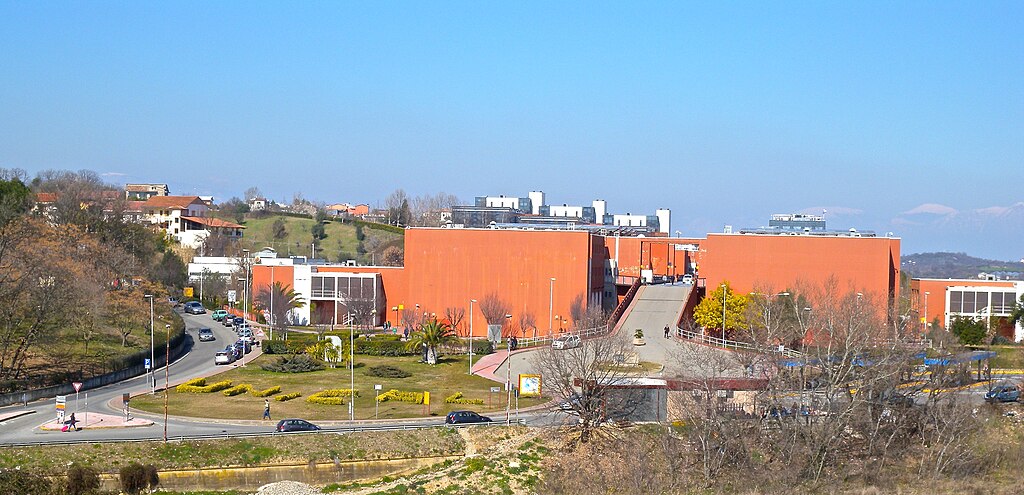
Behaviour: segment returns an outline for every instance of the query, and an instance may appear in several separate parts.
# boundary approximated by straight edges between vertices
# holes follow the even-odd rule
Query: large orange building
[[[539,335],[573,323],[568,320],[574,299],[581,298],[590,306],[613,308],[637,278],[652,281],[692,274],[699,287],[714,287],[727,279],[737,291],[750,292],[767,286],[783,290],[799,283],[819,285],[832,278],[859,292],[876,294],[884,301],[898,297],[900,239],[843,235],[710,234],[706,238],[628,237],[598,235],[584,230],[472,229],[412,228],[405,230],[405,267],[356,267],[333,264],[312,264],[289,259],[265,259],[253,268],[253,284],[257,291],[274,280],[290,285],[317,309],[311,313],[310,304],[296,312],[298,319],[308,321],[319,313],[319,322],[342,321],[348,302],[360,298],[373,301],[377,324],[400,325],[398,308],[413,308],[427,314],[442,315],[448,307],[465,308],[467,326],[471,302],[493,293],[510,304],[514,322],[525,312],[533,315]],[[473,335],[486,335],[486,324],[478,305],[473,305]]]

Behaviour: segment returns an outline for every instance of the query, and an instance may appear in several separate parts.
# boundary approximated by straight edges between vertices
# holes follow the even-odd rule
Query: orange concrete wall
[[[855,291],[873,295],[877,300],[884,301],[890,296],[898,297],[900,239],[877,237],[829,237],[770,235],[710,234],[701,245],[702,262],[699,267],[699,277],[706,277],[709,290],[728,280],[735,290],[749,292],[759,289],[782,290],[804,284],[820,287],[833,275],[837,280],[841,291]]]
[[[913,309],[917,314],[925,316],[926,322],[932,322],[937,318],[941,326],[945,320],[946,306],[946,291],[948,287],[959,286],[988,287],[997,287],[1013,289],[1014,285],[1012,281],[990,281],[975,279],[912,279],[910,284],[911,298]],[[929,292],[926,305],[925,298],[925,292]]]
[[[274,266],[272,270],[270,266],[257,265],[252,266],[252,289],[254,293],[258,293],[275,282],[279,282],[285,286],[291,287],[294,282],[294,268],[291,266]]]
[[[571,302],[578,295],[588,296],[590,285],[603,286],[603,279],[592,284],[589,254],[593,248],[590,233],[578,231],[535,231],[472,229],[417,229],[406,230],[405,249],[405,267],[408,289],[403,298],[392,300],[389,288],[388,306],[401,303],[408,307],[418,304],[424,311],[441,314],[449,305],[466,308],[468,326],[470,299],[480,300],[492,291],[511,304],[514,323],[521,312],[528,311],[535,315],[538,334],[546,334],[549,324],[549,298],[551,286],[550,278],[555,277],[553,315],[568,315]],[[478,305],[474,305],[474,336],[486,335],[486,323]]]
[[[618,271],[621,276],[639,276],[641,269],[653,268],[656,275],[682,275],[686,273],[686,266],[691,259],[697,262],[699,267],[699,252],[677,251],[674,245],[691,244],[700,245],[704,239],[686,238],[655,238],[619,237],[609,236],[603,238],[604,244],[610,260],[618,257]]]

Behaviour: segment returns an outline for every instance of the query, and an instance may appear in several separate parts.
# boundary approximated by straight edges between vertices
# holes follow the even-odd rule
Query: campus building
[[[534,327],[520,331],[542,335],[572,326],[571,316],[574,300],[593,308],[615,309],[632,287],[642,282],[654,283],[677,280],[688,274],[694,281],[693,299],[682,302],[691,309],[707,289],[728,280],[734,290],[746,293],[770,287],[780,291],[798,284],[821,285],[830,279],[838,282],[841,288],[877,296],[878,301],[893,301],[899,296],[899,238],[842,235],[714,234],[699,238],[604,235],[588,230],[518,228],[455,229],[443,228],[411,228],[406,230],[404,267],[351,266],[299,259],[281,258],[261,260],[253,269],[253,286],[256,291],[274,281],[292,286],[308,304],[295,311],[294,321],[327,323],[345,321],[355,303],[372,306],[374,323],[401,326],[401,312],[411,308],[421,315],[442,317],[448,307],[466,310],[465,327],[473,319],[473,335],[485,336],[487,324],[477,302],[492,293],[508,303],[515,323],[524,313],[532,316]]]
[[[613,214],[608,212],[606,200],[596,199],[589,205],[549,205],[544,191],[532,191],[525,197],[487,196],[476,197],[473,205],[453,206],[451,213],[451,226],[457,228],[495,228],[506,227],[510,225],[562,229],[586,228],[593,231],[595,226],[606,231],[616,227],[628,227],[639,233],[669,235],[671,226],[671,212],[667,209],[657,209],[654,215],[632,214]]]
[[[1020,323],[1012,327],[999,319],[1007,319],[1014,309],[1016,303],[1024,293],[1024,282],[1007,280],[957,279],[921,279],[911,279],[910,291],[913,310],[923,332],[927,332],[937,326],[947,329],[956,318],[960,317],[978,320],[992,320],[989,325],[995,324],[995,328],[989,328],[995,333],[1013,341],[1021,341],[1024,337],[1024,330]]]

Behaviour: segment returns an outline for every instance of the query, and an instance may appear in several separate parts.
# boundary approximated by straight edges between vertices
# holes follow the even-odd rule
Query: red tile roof
[[[196,204],[204,204],[198,196],[152,196],[144,204],[145,207],[150,208],[166,208],[187,209],[189,205]]]
[[[182,219],[210,227],[219,228],[245,228],[244,226],[222,220],[217,218],[207,217],[197,217],[183,216]]]
[[[36,202],[43,203],[54,203],[57,199],[57,193],[36,193]]]

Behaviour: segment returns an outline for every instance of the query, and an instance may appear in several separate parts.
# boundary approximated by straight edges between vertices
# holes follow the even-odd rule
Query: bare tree
[[[362,327],[372,327],[375,323],[374,319],[376,315],[373,299],[356,299],[347,302],[347,309],[352,315],[356,323]]]
[[[634,370],[616,364],[623,362],[625,356],[632,353],[632,345],[621,335],[585,340],[580,347],[569,349],[554,349],[549,347],[536,352],[533,363],[543,377],[546,388],[563,401],[564,405],[578,421],[569,428],[576,432],[578,442],[587,442],[591,437],[593,430],[607,418],[628,417],[636,406],[639,389],[627,387],[634,381]]]
[[[525,338],[532,329],[535,337],[537,328],[536,323],[536,317],[532,312],[523,310],[525,311],[519,313],[518,320],[518,325],[520,333]]]
[[[479,306],[481,312],[489,325],[499,325],[504,323],[505,318],[511,311],[511,305],[505,300],[500,298],[497,293],[491,292],[480,299]]]
[[[244,191],[244,200],[248,203],[255,199],[264,197],[261,191],[257,186],[253,186],[248,188]]]
[[[445,318],[451,327],[455,330],[456,334],[462,337],[469,337],[468,328],[464,325],[462,325],[466,311],[464,307],[456,307],[447,307],[444,312]]]
[[[578,328],[583,328],[578,324],[582,320],[587,308],[586,302],[584,294],[580,293],[574,297],[570,304],[570,316],[574,324]]]

